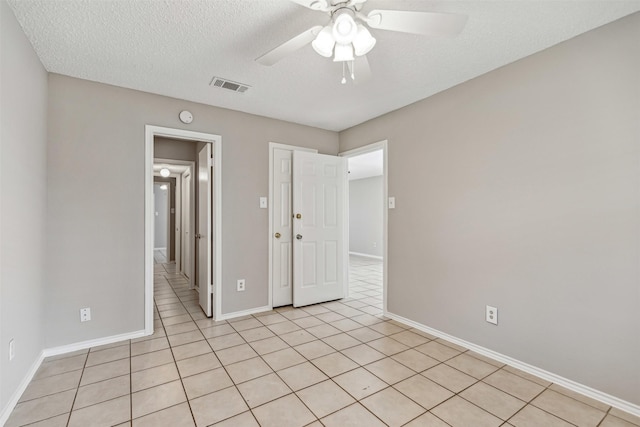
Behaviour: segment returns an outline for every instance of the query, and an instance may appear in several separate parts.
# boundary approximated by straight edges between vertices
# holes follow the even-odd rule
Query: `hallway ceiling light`
[[[170,170],[169,169],[165,167],[160,170],[160,175],[165,178],[169,177],[171,174]]]
[[[164,184],[160,186],[160,189],[163,190],[167,190],[168,188],[169,187],[165,184]]]

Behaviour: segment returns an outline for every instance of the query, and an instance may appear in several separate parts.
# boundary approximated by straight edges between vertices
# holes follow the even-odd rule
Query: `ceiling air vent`
[[[235,92],[242,93],[246,92],[250,86],[240,83],[218,77],[213,77],[212,82],[211,80],[210,86],[226,89],[230,90]]]

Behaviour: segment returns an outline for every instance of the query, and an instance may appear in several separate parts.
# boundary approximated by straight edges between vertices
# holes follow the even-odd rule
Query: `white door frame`
[[[387,299],[388,259],[388,140],[381,141],[350,150],[339,153],[338,156],[349,157],[353,157],[382,149],[383,155],[383,241],[383,314],[387,315]],[[348,193],[348,185],[347,187],[347,195]]]
[[[268,205],[268,276],[268,306],[271,310],[273,307],[273,255],[272,251],[273,225],[273,202],[274,198],[273,193],[273,155],[275,149],[281,149],[293,151],[297,150],[317,153],[317,149],[301,147],[279,143],[269,142],[269,182]]]
[[[213,144],[214,156],[214,174],[215,178],[214,187],[215,208],[216,212],[214,228],[216,237],[214,242],[216,254],[213,267],[215,272],[215,296],[214,319],[221,317],[221,298],[222,262],[221,258],[222,250],[221,221],[222,204],[221,157],[222,151],[221,147],[222,137],[218,135],[149,125],[145,125],[145,226],[145,309],[145,334],[149,335],[154,333],[153,286],[153,185],[154,139],[157,136],[189,141],[199,141]]]

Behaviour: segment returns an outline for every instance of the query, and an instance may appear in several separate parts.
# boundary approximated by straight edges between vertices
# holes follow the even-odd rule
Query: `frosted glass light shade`
[[[358,23],[358,31],[356,36],[353,41],[353,46],[355,51],[355,55],[358,56],[366,55],[376,44],[376,40],[370,33],[364,25]]]
[[[169,169],[167,168],[162,168],[160,171],[160,175],[165,178],[170,176],[171,173]]]
[[[350,61],[354,60],[353,52],[353,48],[351,44],[340,44],[336,43],[335,50],[334,62]]]
[[[312,44],[313,49],[320,55],[327,58],[332,56],[335,43],[332,32],[332,27],[328,25],[324,27],[316,37]]]
[[[349,13],[342,13],[335,18],[333,27],[332,29],[333,37],[337,44],[348,44],[352,42],[356,36],[358,31],[356,23],[352,17]]]

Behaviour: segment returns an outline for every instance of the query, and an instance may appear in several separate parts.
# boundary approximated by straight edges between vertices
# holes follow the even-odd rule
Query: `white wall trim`
[[[20,398],[30,383],[46,357],[54,356],[71,352],[113,343],[120,341],[138,338],[148,335],[145,330],[138,331],[127,333],[96,339],[66,345],[42,350],[17,388],[0,414],[0,427],[5,424],[15,407],[18,403]]]
[[[223,314],[222,314],[220,318],[215,320],[227,320],[249,315],[260,313],[273,310],[270,304],[266,306],[258,307],[250,309],[244,310]]]
[[[131,332],[95,339],[84,341],[62,346],[45,349],[43,352],[45,357],[49,357],[72,352],[89,348],[110,344],[121,341],[139,338],[149,335],[145,330],[138,330],[140,331]]]
[[[385,316],[414,328],[446,340],[466,348],[482,355],[498,361],[558,385],[626,412],[636,416],[640,416],[640,406],[563,377],[489,349],[458,338],[395,314],[389,312],[385,312]]]
[[[356,252],[349,251],[349,255],[353,255],[362,257],[374,259],[379,260],[383,260],[384,258],[385,257],[368,254]]]
[[[153,333],[153,221],[153,174],[154,152],[154,136],[159,136],[182,140],[206,142],[213,145],[214,161],[215,235],[215,258],[213,268],[215,272],[214,283],[215,306],[213,316],[215,320],[222,315],[221,287],[222,277],[222,170],[221,166],[222,158],[222,137],[218,135],[150,125],[145,125],[145,331],[149,334]]]
[[[353,149],[341,152],[337,155],[345,157],[352,157],[378,150],[383,150],[383,238],[383,310],[383,314],[387,315],[387,298],[388,268],[388,209],[387,202],[389,193],[388,190],[388,140],[383,140],[373,143]]]
[[[22,395],[30,383],[45,357],[45,350],[40,352],[38,358],[34,362],[17,388],[12,395],[0,414],[0,426],[4,426],[19,400]]]

